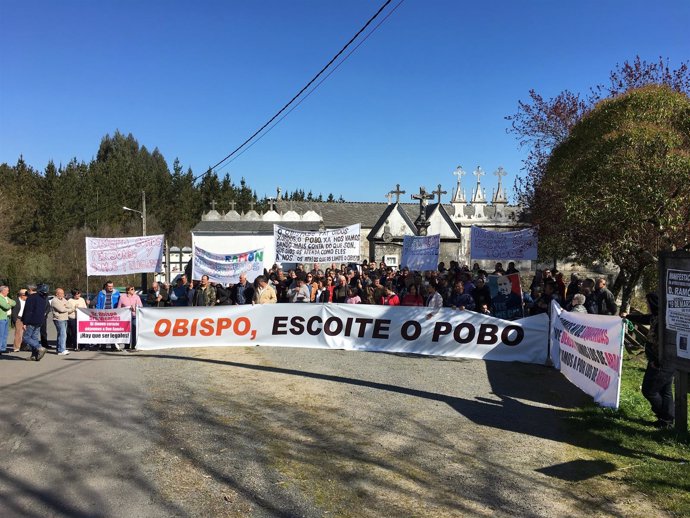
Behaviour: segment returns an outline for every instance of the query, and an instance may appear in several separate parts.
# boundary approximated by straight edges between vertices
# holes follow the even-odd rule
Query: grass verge
[[[659,508],[677,516],[690,516],[690,436],[686,433],[681,435],[673,430],[658,430],[650,425],[654,420],[649,404],[640,392],[646,361],[643,354],[637,356],[626,353],[623,365],[620,406],[618,411],[602,408],[592,404],[578,410],[568,419],[573,433],[587,439],[587,445],[592,458],[611,463],[617,467],[611,476],[649,497]]]

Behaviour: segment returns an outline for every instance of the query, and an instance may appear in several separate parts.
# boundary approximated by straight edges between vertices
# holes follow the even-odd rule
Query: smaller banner
[[[131,322],[131,311],[129,307],[109,310],[93,309],[77,309],[77,344],[130,344]]]
[[[401,267],[406,267],[413,271],[437,270],[438,266],[438,262],[440,246],[440,234],[428,236],[403,236],[403,246],[401,263]]]
[[[687,357],[687,335],[690,334],[690,271],[672,269],[667,270],[666,297],[667,304],[666,311],[666,328],[679,332],[684,332],[686,337],[685,351],[685,357]]]
[[[472,259],[483,259],[496,260],[501,259],[524,260],[537,260],[537,230],[533,228],[518,231],[502,232],[485,230],[479,227],[473,226],[471,228],[470,246]]]
[[[491,296],[491,314],[497,318],[505,320],[515,320],[524,317],[523,306],[522,289],[521,288],[519,274],[501,275],[490,275],[488,279],[488,283]]]
[[[551,337],[551,357],[555,365],[568,380],[586,393],[592,396],[595,402],[602,406],[617,409],[619,405],[624,330],[622,318],[615,316],[592,315],[565,311],[556,302],[552,302]]]
[[[210,252],[194,245],[193,252],[193,279],[198,280],[204,275],[208,275],[210,281],[220,283],[224,285],[238,283],[240,275],[244,273],[248,281],[252,282],[263,273],[264,265],[263,261],[264,255],[264,249],[258,249],[236,254],[219,254]]]
[[[136,273],[153,273],[162,271],[162,262],[164,242],[164,235],[121,238],[94,238],[86,237],[86,259],[88,276],[98,276],[121,275]]]
[[[276,251],[276,261],[292,263],[347,263],[351,262],[360,263],[360,224],[350,226],[332,230],[316,232],[300,231],[287,228],[274,224],[274,235]]]

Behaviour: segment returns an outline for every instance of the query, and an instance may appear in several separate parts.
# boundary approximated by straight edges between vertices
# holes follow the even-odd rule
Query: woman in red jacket
[[[416,285],[412,284],[409,289],[409,291],[403,298],[401,306],[413,306],[424,307],[424,300],[422,296],[418,293]]]
[[[399,306],[400,304],[400,300],[398,296],[392,289],[389,285],[386,289],[386,295],[382,297],[382,305]]]

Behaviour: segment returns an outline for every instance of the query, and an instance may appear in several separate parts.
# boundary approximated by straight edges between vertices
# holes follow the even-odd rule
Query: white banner
[[[584,313],[568,312],[562,309],[556,302],[552,302],[551,343],[551,357],[555,366],[570,381],[586,393],[592,396],[595,402],[602,406],[617,409],[619,405],[623,342],[623,320],[616,316],[593,315]]]
[[[194,245],[193,252],[193,268],[192,279],[199,280],[204,275],[208,275],[210,281],[220,283],[224,285],[238,283],[240,274],[244,273],[248,281],[252,282],[264,271],[264,250],[260,249],[234,254],[220,254],[209,252]]]
[[[545,364],[547,355],[548,317],[544,314],[510,322],[468,311],[459,311],[446,308],[441,309],[430,319],[426,318],[429,313],[427,308],[341,304],[268,304],[233,306],[156,308],[139,308],[137,331],[137,348],[142,350],[184,347],[232,346],[250,346],[254,345],[395,352]]]
[[[437,270],[440,247],[440,234],[428,236],[403,236],[403,242],[402,257],[400,267],[407,267],[412,271],[416,271]]]
[[[353,262],[360,263],[360,224],[355,224],[347,227],[319,232],[299,231],[283,227],[278,225],[274,225],[274,234],[276,253],[276,261],[292,263],[346,263]]]
[[[471,252],[470,254],[472,259],[485,259],[494,260],[501,259],[524,260],[537,260],[537,230],[533,228],[526,229],[518,231],[504,232],[486,230],[472,225],[471,230],[470,244]]]
[[[77,309],[77,344],[130,344],[131,322],[131,311],[129,307],[109,310],[101,309]]]
[[[121,275],[136,273],[153,273],[162,271],[162,263],[164,240],[164,235],[118,238],[96,238],[86,237],[86,259],[88,276],[98,276]]]

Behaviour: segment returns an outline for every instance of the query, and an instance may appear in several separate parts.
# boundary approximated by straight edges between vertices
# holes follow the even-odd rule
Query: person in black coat
[[[475,282],[475,287],[472,292],[472,296],[475,302],[475,309],[479,312],[481,308],[485,305],[490,308],[491,302],[491,294],[488,285],[486,285],[484,277],[480,276]]]
[[[46,309],[48,305],[47,293],[48,293],[47,287],[42,286],[38,289],[34,286],[28,286],[29,295],[24,308],[22,322],[25,327],[24,340],[31,348],[31,354],[30,359],[34,359],[38,362],[45,354],[46,348],[41,345],[40,339],[41,327],[45,322]]]

